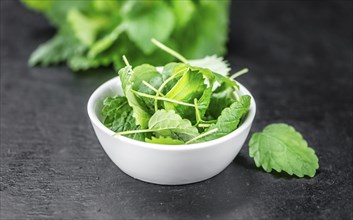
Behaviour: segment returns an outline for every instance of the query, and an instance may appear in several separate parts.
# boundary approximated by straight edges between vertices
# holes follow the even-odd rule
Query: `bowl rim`
[[[240,134],[246,129],[251,126],[255,116],[256,112],[256,104],[254,99],[251,93],[240,83],[236,81],[239,86],[240,90],[243,94],[250,95],[251,99],[250,106],[247,117],[243,122],[237,129],[230,133],[220,138],[205,142],[183,145],[176,145],[156,144],[144,142],[136,140],[126,137],[120,135],[114,136],[115,132],[106,127],[98,118],[95,112],[95,105],[97,101],[101,96],[102,93],[109,88],[111,88],[116,82],[120,87],[121,83],[120,78],[121,77],[117,76],[102,84],[93,92],[88,101],[87,106],[87,112],[92,124],[96,126],[100,130],[113,138],[123,142],[145,148],[166,151],[183,151],[199,149],[210,147],[221,144],[235,137]]]

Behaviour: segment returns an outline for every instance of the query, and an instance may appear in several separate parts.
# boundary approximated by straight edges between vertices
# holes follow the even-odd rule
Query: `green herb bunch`
[[[185,144],[203,142],[219,138],[233,131],[238,127],[248,111],[251,99],[249,95],[242,95],[238,94],[239,87],[235,81],[227,76],[229,70],[226,63],[218,58],[210,57],[200,60],[193,60],[189,61],[181,55],[157,41],[151,40],[159,47],[180,59],[183,63],[167,63],[160,73],[155,66],[148,64],[139,65],[133,68],[124,55],[126,66],[118,71],[125,96],[108,97],[104,100],[102,113],[105,117],[104,124],[119,135],[124,135],[134,139],[151,143],[168,144]],[[244,69],[233,76],[233,78],[245,73],[248,69]],[[220,74],[210,69],[226,70]]]
[[[112,0],[108,1],[92,0],[71,1],[67,0],[21,0],[26,6],[45,15],[58,30],[56,34],[52,39],[38,47],[32,54],[29,61],[30,65],[41,65],[46,66],[65,62],[73,71],[84,70],[114,64],[121,67],[124,65],[120,57],[125,54],[128,58],[133,56],[132,65],[138,65],[146,62],[155,65],[161,65],[173,61],[173,57],[164,56],[149,40],[153,37],[184,53],[188,58],[197,58],[212,54],[221,55],[225,53],[225,43],[227,39],[228,8],[230,0],[211,1],[207,0],[163,0],[159,1],[143,0]]]

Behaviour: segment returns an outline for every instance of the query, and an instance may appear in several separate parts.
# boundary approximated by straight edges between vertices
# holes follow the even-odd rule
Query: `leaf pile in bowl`
[[[222,137],[237,129],[246,115],[250,106],[250,96],[239,94],[239,87],[233,78],[247,72],[247,68],[228,78],[229,69],[222,59],[214,57],[207,57],[201,60],[187,60],[179,54],[154,40],[155,44],[180,59],[184,63],[169,63],[164,66],[162,71],[158,71],[156,67],[148,64],[139,65],[133,68],[123,56],[126,66],[118,71],[123,89],[124,96],[109,97],[104,100],[102,113],[105,118],[103,122],[105,126],[114,131],[118,135],[123,135],[136,140],[159,144],[184,144],[205,142]]]
[[[229,77],[229,69],[227,64],[220,58],[213,56],[198,60],[188,60],[178,53],[155,40],[152,40],[157,46],[179,59],[183,63],[167,63],[161,71],[152,65],[145,64],[132,68],[125,56],[123,56],[126,66],[118,71],[125,96],[108,97],[104,100],[102,113],[105,117],[103,123],[118,135],[123,135],[133,139],[156,144],[164,144],[173,145],[206,142],[226,135],[237,129],[244,120],[250,107],[251,97],[247,95],[242,95],[237,84],[233,79],[249,71],[244,69]],[[249,154],[254,160],[257,167],[261,167],[267,172],[274,170],[278,172],[284,171],[290,175],[314,177],[319,166],[319,161],[315,152],[299,132],[293,127],[284,123],[269,124],[262,132],[255,132],[250,139],[249,146]]]

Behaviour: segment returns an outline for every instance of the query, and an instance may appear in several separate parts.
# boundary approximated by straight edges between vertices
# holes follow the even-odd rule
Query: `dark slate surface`
[[[85,110],[87,99],[96,87],[115,75],[108,70],[98,70],[74,75],[65,67],[41,68],[28,68],[26,62],[30,53],[37,45],[50,37],[54,32],[43,17],[27,10],[15,1],[1,0],[1,179],[0,183],[1,207],[1,219],[75,219],[219,219],[300,218],[345,219],[352,218],[352,113],[352,1],[333,2],[295,1],[241,1],[232,3],[232,18],[228,58],[234,70],[249,66],[251,73],[239,80],[253,92],[258,105],[258,112],[252,131],[258,131],[270,122],[285,122],[294,125],[315,149],[320,160],[320,169],[314,179],[299,179],[279,174],[268,174],[255,167],[245,146],[230,166],[218,176],[200,183],[181,186],[158,186],[134,180],[120,171],[109,159],[96,139]]]

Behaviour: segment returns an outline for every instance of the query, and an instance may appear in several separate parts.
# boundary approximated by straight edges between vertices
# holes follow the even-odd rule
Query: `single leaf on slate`
[[[306,175],[311,177],[315,176],[316,171],[319,167],[318,159],[313,149],[309,147],[307,143],[299,132],[296,131],[293,127],[286,124],[273,124],[266,126],[262,132],[254,133],[251,138],[249,145],[249,155],[254,158],[257,167],[262,167],[267,172],[271,172],[273,168],[278,172],[284,171],[291,175],[295,175],[299,177],[302,177]]]

